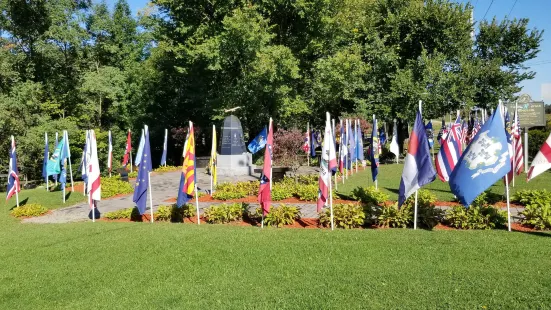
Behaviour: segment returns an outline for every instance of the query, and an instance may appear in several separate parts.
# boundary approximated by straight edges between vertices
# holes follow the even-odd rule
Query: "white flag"
[[[399,156],[399,147],[397,133],[397,129],[396,120],[394,120],[393,133],[391,142],[390,147],[390,152],[392,152],[396,157],[397,159]]]
[[[93,130],[89,130],[89,157],[90,159],[88,163],[88,177],[87,188],[90,199],[89,199],[91,209],[93,206],[93,202],[94,200],[98,201],[101,200],[101,193],[100,172],[98,156],[97,151],[97,143],[95,134]]]
[[[540,150],[534,158],[528,171],[527,179],[528,181],[539,175],[547,170],[551,168],[551,133],[550,135],[540,148]]]

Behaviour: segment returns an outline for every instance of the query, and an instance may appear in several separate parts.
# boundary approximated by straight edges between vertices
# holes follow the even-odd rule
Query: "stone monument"
[[[238,117],[231,115],[224,119],[221,131],[220,149],[217,158],[217,174],[220,175],[230,176],[245,175],[252,175],[254,169],[252,161],[252,155],[246,151],[242,127]]]

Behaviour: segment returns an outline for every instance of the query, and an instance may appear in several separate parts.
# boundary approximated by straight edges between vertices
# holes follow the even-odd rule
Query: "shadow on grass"
[[[394,188],[384,187],[385,189],[395,194],[399,194],[399,189]]]
[[[94,209],[89,211],[88,217],[89,219],[93,219],[93,216],[91,215],[94,215],[94,219],[96,219],[96,220],[101,218],[101,212],[98,210],[97,205]],[[94,212],[94,214],[91,213]]]
[[[19,206],[22,206],[27,204],[28,202],[29,197],[28,199],[28,197],[19,202]],[[9,210],[11,211],[12,210],[17,207],[17,204],[14,204]]]
[[[528,232],[518,231],[525,234],[527,234],[542,237],[551,237],[551,233],[550,232],[536,231],[532,231]]]
[[[68,200],[70,197],[72,192],[70,191],[68,192],[67,192],[65,196],[65,200]]]

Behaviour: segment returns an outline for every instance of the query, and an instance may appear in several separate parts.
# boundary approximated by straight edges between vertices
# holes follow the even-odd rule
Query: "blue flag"
[[[264,148],[266,144],[267,138],[267,129],[265,128],[249,143],[248,148],[248,150],[253,154],[254,154]]]
[[[356,152],[354,132],[352,130],[350,121],[349,120],[347,124],[348,134],[348,144],[349,158],[348,169],[352,169],[352,165],[356,160]]]
[[[150,148],[148,127],[145,125],[144,145],[140,163],[133,196],[133,202],[135,202],[140,214],[143,215],[146,210],[148,189],[149,187],[149,173],[152,169],[151,156]]]
[[[432,120],[428,120],[430,121],[425,125],[425,129],[429,145],[429,148],[432,149],[434,144],[433,133],[433,127]]]
[[[49,160],[48,159],[47,168],[47,174],[48,176],[53,175],[55,176],[61,172],[60,163],[61,156],[63,145],[64,140],[62,139],[57,145]],[[57,179],[56,176],[55,179]]]
[[[380,131],[379,137],[379,141],[381,145],[385,145],[387,141],[386,132],[385,134],[384,128],[382,128],[378,131]]]
[[[62,191],[65,187],[66,182],[67,178],[67,173],[66,168],[67,160],[70,156],[70,154],[68,136],[65,130],[63,133],[63,139],[62,137],[63,144],[60,157],[61,172],[60,173],[59,181],[61,184]]]
[[[164,138],[163,151],[160,166],[166,165],[167,149],[167,129],[165,129],[165,134]]]
[[[42,175],[46,181],[48,177],[47,171],[47,167],[49,154],[49,147],[47,133],[45,133],[45,147],[43,161]]]
[[[416,116],[414,127],[411,133],[406,156],[404,160],[404,166],[399,191],[398,205],[401,206],[409,196],[423,186],[435,180],[436,174],[432,161],[425,131],[420,111],[418,109]]]
[[[315,157],[316,156],[317,140],[317,135],[315,131],[313,130],[312,129],[311,138],[311,142],[310,153],[311,157]]]
[[[449,182],[451,191],[456,195],[461,203],[465,206],[469,206],[476,197],[508,173],[511,169],[510,158],[506,133],[504,129],[504,123],[502,113],[502,107],[501,102],[492,116],[481,128],[466,149],[452,173]]]
[[[363,139],[362,132],[360,126],[358,126],[357,129],[357,140],[356,147],[357,159],[361,161],[365,160],[364,159]]]
[[[377,129],[377,121],[375,118],[373,121],[373,127],[371,137],[371,144],[369,157],[371,164],[372,177],[373,181],[377,180],[378,171],[379,163],[379,141]]]

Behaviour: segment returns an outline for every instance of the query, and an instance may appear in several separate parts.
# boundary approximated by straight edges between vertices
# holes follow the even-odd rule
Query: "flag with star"
[[[152,169],[151,159],[151,155],[149,137],[148,127],[145,125],[144,136],[144,141],[143,152],[142,154],[137,177],[135,187],[133,198],[133,202],[135,202],[140,214],[142,215],[146,212],[147,197],[149,186],[149,173]]]
[[[178,192],[177,205],[180,206],[184,205],[191,198],[194,193],[196,180],[195,177],[195,151],[194,130],[193,123],[189,122],[189,128],[188,137],[186,138],[186,142],[184,146],[184,157],[182,170],[180,183]]]

